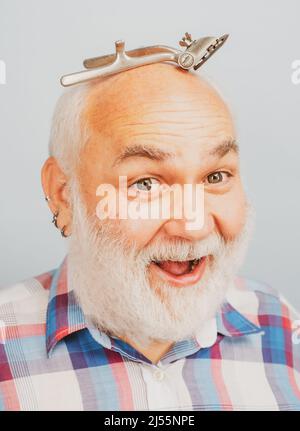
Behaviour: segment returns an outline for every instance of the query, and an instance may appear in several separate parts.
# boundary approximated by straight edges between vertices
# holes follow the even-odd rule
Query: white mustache
[[[171,242],[163,241],[146,247],[138,254],[137,258],[142,260],[147,265],[154,261],[183,261],[200,259],[204,256],[211,255],[215,256],[219,255],[224,251],[225,243],[221,236],[215,233],[206,239],[191,243],[191,242],[183,240],[175,240]]]

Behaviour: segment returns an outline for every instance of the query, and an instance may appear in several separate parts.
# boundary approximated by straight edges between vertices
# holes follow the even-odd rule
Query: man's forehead
[[[149,159],[163,161],[172,158],[183,158],[189,154],[204,157],[220,154],[224,149],[237,150],[234,126],[230,118],[225,115],[218,114],[207,118],[190,120],[183,117],[177,122],[176,117],[172,119],[158,115],[151,117],[147,116],[147,121],[143,118],[138,119],[123,115],[99,131],[94,129],[91,134],[90,143],[96,153],[104,155],[110,158],[114,157],[119,162],[133,156],[140,157],[143,155]]]
[[[90,131],[90,142],[96,153],[114,160],[114,165],[118,165],[126,159],[137,157],[153,160],[162,161],[172,157],[187,157],[192,154],[208,156],[214,147],[219,147],[219,152],[225,148],[236,149],[235,145],[230,145],[235,139],[234,125],[228,108],[216,91],[206,83],[193,76],[176,71],[168,65],[154,65],[157,67],[134,69],[126,76],[114,76],[110,78],[92,86],[84,113],[85,124]],[[157,76],[161,77],[159,81],[155,80]],[[151,76],[149,71],[153,72],[152,81]],[[174,82],[168,82],[173,77]]]
[[[94,130],[103,129],[112,122],[125,120],[138,121],[140,116],[151,116],[152,112],[159,115],[160,108],[164,116],[174,117],[189,111],[193,112],[193,109],[204,110],[208,108],[227,111],[226,105],[213,87],[200,77],[175,68],[167,64],[155,64],[133,69],[99,81],[97,84],[91,85],[83,114],[83,120]]]

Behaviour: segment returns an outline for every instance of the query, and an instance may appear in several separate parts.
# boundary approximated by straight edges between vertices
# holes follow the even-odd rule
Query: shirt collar
[[[74,291],[70,289],[67,279],[67,255],[59,267],[54,272],[50,287],[49,297],[46,320],[46,347],[48,356],[58,342],[70,334],[88,327],[84,314],[75,297]],[[262,329],[248,319],[242,314],[226,299],[222,305],[214,320],[216,327],[218,333],[224,336],[235,337],[262,332]],[[124,342],[113,337],[113,339],[102,332],[96,335],[97,341],[108,348],[118,340],[120,345],[124,345]],[[200,338],[208,338],[202,331]],[[209,327],[210,335],[213,327],[210,323]],[[198,338],[199,347],[204,347],[201,342]],[[132,346],[127,346],[129,351]]]
[[[61,264],[54,272],[50,287],[49,298],[46,319],[46,347],[48,355],[50,352],[60,340],[74,332],[78,331],[87,327],[86,321],[83,312],[76,299],[73,291],[67,282],[67,255]]]

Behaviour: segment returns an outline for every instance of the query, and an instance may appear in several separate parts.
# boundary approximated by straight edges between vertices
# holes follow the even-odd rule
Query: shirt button
[[[155,370],[153,374],[155,379],[159,381],[163,380],[165,375],[164,371],[163,371],[159,369]]]

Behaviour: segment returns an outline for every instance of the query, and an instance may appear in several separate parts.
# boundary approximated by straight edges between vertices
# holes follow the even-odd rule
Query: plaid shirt
[[[59,268],[0,290],[0,331],[0,410],[300,410],[300,340],[293,325],[300,319],[283,298],[265,284],[239,277],[230,288],[220,311],[196,337],[175,343],[156,365],[128,344],[118,338],[109,336],[86,323],[83,313],[67,283],[67,257]]]

